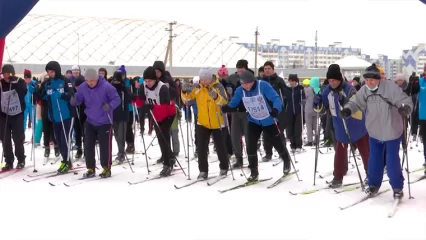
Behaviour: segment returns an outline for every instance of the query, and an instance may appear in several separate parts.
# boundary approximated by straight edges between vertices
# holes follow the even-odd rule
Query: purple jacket
[[[97,84],[94,88],[90,88],[87,84],[87,82],[82,83],[78,88],[78,90],[75,95],[76,101],[76,105],[80,105],[84,102],[86,107],[84,112],[87,116],[87,121],[94,126],[98,126],[107,124],[111,124],[113,120],[113,112],[116,107],[120,105],[121,101],[119,96],[114,86],[109,83],[102,77],[100,77]],[[106,103],[110,106],[109,112],[105,112],[103,109],[103,105]]]

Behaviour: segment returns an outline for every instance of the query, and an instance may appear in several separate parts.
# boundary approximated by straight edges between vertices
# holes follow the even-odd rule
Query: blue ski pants
[[[29,118],[34,126],[35,126],[35,122],[33,118],[33,116],[36,116],[33,113],[33,106],[31,104],[27,104],[25,109],[24,112],[24,133],[25,131],[27,126],[27,122],[28,118],[29,116]]]
[[[71,121],[72,120],[68,119],[63,121],[63,123],[59,122],[55,122],[53,125],[56,142],[60,150],[60,151],[62,158],[62,162],[65,162],[64,163],[68,161],[69,150],[69,146],[66,144],[69,144],[70,138],[71,125]],[[65,128],[65,133],[64,131]]]
[[[370,154],[368,168],[368,185],[375,187],[380,187],[382,183],[384,171],[384,165],[386,159],[387,175],[388,175],[390,184],[393,189],[403,189],[404,181],[399,154],[400,145],[402,137],[397,139],[383,142],[373,138],[370,136],[369,142],[370,150]]]

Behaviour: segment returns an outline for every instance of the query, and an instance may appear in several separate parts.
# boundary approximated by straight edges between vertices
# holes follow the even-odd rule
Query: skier
[[[103,171],[99,176],[102,178],[107,178],[111,176],[112,140],[112,134],[113,112],[120,104],[120,98],[115,88],[105,80],[105,78],[99,76],[97,70],[90,68],[85,71],[85,77],[86,81],[79,86],[79,90],[76,92],[75,96],[71,97],[70,103],[74,106],[78,106],[84,102],[86,106],[85,112],[87,117],[85,125],[85,132],[86,136],[84,142],[85,156],[87,171],[82,177],[88,178],[95,177],[96,162],[95,155],[96,140],[100,141],[99,142],[100,160]]]
[[[282,109],[283,105],[280,97],[270,84],[261,80],[256,80],[256,77],[249,71],[244,71],[240,76],[241,85],[235,92],[234,96],[228,104],[222,107],[222,112],[235,112],[242,101],[249,115],[248,118],[247,143],[247,150],[250,172],[251,170],[251,175],[247,181],[254,182],[258,180],[258,159],[256,146],[262,132],[264,132],[264,138],[270,138],[280,157],[283,159],[284,163],[283,174],[289,174],[291,170],[290,156],[286,146],[281,137],[282,133],[279,130],[276,119]]]
[[[87,117],[86,118],[85,109],[86,107],[84,103],[75,107],[76,115],[76,116],[73,127],[75,135],[75,145],[72,150],[77,150],[75,156],[76,159],[81,159],[83,155],[83,145],[82,140],[84,140],[84,128]],[[78,89],[81,84],[85,82],[85,80],[83,76],[78,76],[74,81],[74,88],[75,92],[78,92]]]
[[[62,157],[62,160],[60,166],[57,171],[62,174],[68,172],[72,166],[69,158],[70,144],[70,136],[72,119],[74,116],[74,108],[69,105],[69,101],[74,93],[72,83],[61,74],[61,68],[58,62],[52,61],[46,65],[45,69],[49,75],[49,79],[43,82],[40,88],[38,95],[41,99],[47,100],[48,110],[48,117],[53,124],[54,135]]]
[[[33,117],[33,108],[36,103],[34,101],[33,96],[34,90],[35,92],[37,82],[34,80],[32,80],[32,75],[30,70],[25,69],[24,72],[24,78],[25,82],[27,85],[27,93],[25,96],[25,103],[26,107],[24,113],[24,133],[27,127],[27,123],[28,117],[30,122],[34,128],[36,123],[35,124]]]
[[[299,85],[299,80],[297,74],[290,74],[288,79],[290,87],[285,91],[286,101],[287,99],[286,108],[286,128],[287,136],[290,142],[291,149],[293,153],[301,153],[302,149],[302,140],[303,120],[301,114],[303,102],[304,102],[306,97],[302,86]]]
[[[24,126],[24,111],[26,108],[25,97],[27,93],[27,86],[24,80],[15,76],[15,70],[13,66],[9,64],[5,64],[2,68],[3,79],[0,80],[0,92],[1,90],[0,99],[1,104],[0,121],[0,135],[2,142],[3,153],[6,165],[2,169],[2,171],[8,171],[13,169],[14,158],[14,154],[12,150],[12,139],[13,139],[15,151],[15,155],[18,161],[16,168],[21,169],[25,167],[25,154],[24,143],[25,139]],[[33,90],[30,86],[31,91],[35,91]],[[33,84],[32,88],[34,88]]]
[[[344,80],[340,70],[340,66],[336,64],[333,64],[329,66],[326,76],[329,82],[328,88],[323,89],[322,93],[315,96],[314,104],[316,112],[323,107],[325,108],[321,110],[330,111],[332,118],[336,141],[336,146],[334,158],[334,169],[333,173],[334,177],[329,186],[332,188],[337,188],[342,186],[344,174],[346,176],[348,161],[348,152],[347,154],[348,144],[352,144],[358,148],[363,162],[366,173],[368,169],[368,159],[370,154],[369,143],[368,145],[369,136],[365,124],[365,118],[364,113],[358,110],[353,112],[350,117],[344,117],[348,119],[342,119],[339,113],[341,108],[352,98],[355,98],[357,92],[354,87]],[[367,178],[363,181],[367,184]],[[349,133],[349,137],[346,131],[346,129]]]
[[[411,112],[413,108],[413,104],[411,98],[404,93],[395,83],[381,79],[381,73],[374,63],[373,65],[367,68],[363,76],[365,80],[365,84],[356,95],[356,97],[351,99],[341,112],[342,117],[347,118],[360,109],[365,112],[366,126],[369,136],[370,154],[368,172],[368,187],[365,192],[372,197],[377,194],[381,185],[383,177],[385,160],[386,159],[387,174],[390,180],[390,184],[393,189],[395,199],[401,199],[403,196],[404,177],[403,177],[399,153],[400,144],[403,133],[403,118],[407,117]]]
[[[166,84],[161,81],[157,78],[156,70],[152,67],[148,67],[143,73],[144,83],[144,91],[139,91],[139,98],[145,100],[143,107],[145,112],[149,112],[150,117],[154,122],[154,127],[160,147],[162,154],[163,168],[159,176],[165,177],[170,176],[175,162],[175,158],[172,158],[173,155],[171,151],[170,138],[170,133],[171,127],[176,111],[175,103],[170,96],[170,91]]]
[[[184,102],[195,99],[198,110],[197,123],[196,128],[198,151],[198,165],[200,173],[197,179],[207,179],[208,177],[209,166],[208,161],[208,147],[211,134],[212,135],[216,148],[217,155],[220,162],[219,166],[220,170],[219,177],[226,178],[229,166],[229,158],[227,153],[227,149],[225,144],[223,131],[226,131],[224,123],[224,117],[219,109],[222,105],[227,103],[226,91],[215,76],[211,68],[207,67],[199,70],[200,83],[194,86],[190,93],[187,85],[182,86],[182,92],[181,97]]]
[[[120,163],[124,162],[125,158],[125,152],[127,124],[129,120],[129,110],[128,105],[131,100],[131,96],[129,90],[125,85],[122,73],[118,71],[116,71],[113,76],[111,83],[115,88],[120,98],[121,103],[118,107],[114,109],[113,116],[113,124],[114,136],[117,143],[118,149],[117,157],[114,159]]]
[[[307,83],[307,87],[304,90],[306,98],[306,102],[304,110],[305,110],[305,118],[306,124],[307,138],[307,142],[304,146],[314,146],[314,133],[317,134],[315,131],[316,131],[317,121],[319,121],[313,107],[314,96],[320,93],[320,80],[318,77],[314,77],[312,78],[306,82],[304,79],[304,83]]]

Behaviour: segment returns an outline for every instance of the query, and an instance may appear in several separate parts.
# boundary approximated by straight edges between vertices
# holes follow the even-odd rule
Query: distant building
[[[402,71],[403,71],[405,75],[411,75],[413,71],[414,72],[418,75],[422,73],[423,73],[424,66],[426,63],[426,44],[419,44],[418,46],[414,46],[409,50],[403,50],[402,61]]]
[[[328,66],[338,60],[350,55],[361,56],[361,48],[343,48],[341,42],[335,42],[327,47],[306,46],[304,40],[299,40],[291,45],[280,45],[279,39],[271,39],[271,41],[266,44],[258,44],[258,53],[265,59],[272,61],[278,68],[289,69],[301,69],[318,68],[323,69],[328,68]],[[238,43],[250,50],[255,51],[255,43]]]

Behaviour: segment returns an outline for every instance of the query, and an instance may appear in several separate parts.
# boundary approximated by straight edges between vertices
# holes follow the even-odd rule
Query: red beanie
[[[228,69],[224,66],[226,65],[222,65],[220,69],[219,67],[218,74],[219,75],[228,75]]]
[[[26,77],[31,78],[32,76],[32,74],[30,70],[26,69],[24,71],[24,77]]]

